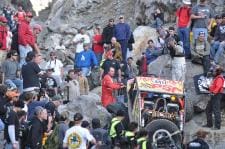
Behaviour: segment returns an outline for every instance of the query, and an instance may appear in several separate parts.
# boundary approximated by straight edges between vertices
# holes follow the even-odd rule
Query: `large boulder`
[[[87,94],[89,95],[84,95],[80,96],[67,104],[60,107],[59,106],[59,111],[60,113],[64,111],[69,111],[70,115],[70,118],[73,119],[73,115],[77,112],[79,112],[83,114],[84,115],[84,119],[90,121],[94,118],[99,118],[101,121],[102,125],[106,125],[110,120],[111,116],[107,111],[101,104],[99,95],[92,93]]]

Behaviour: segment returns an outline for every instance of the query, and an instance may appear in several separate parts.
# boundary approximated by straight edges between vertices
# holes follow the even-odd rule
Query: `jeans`
[[[122,57],[124,62],[126,62],[127,57],[127,53],[128,41],[126,40],[118,40],[119,44],[120,43],[122,51]]]
[[[218,64],[221,57],[224,51],[225,47],[225,42],[221,42],[219,45],[219,47],[216,53],[215,54],[214,60],[216,64],[217,63]]]
[[[201,31],[205,33],[205,39],[207,40],[208,35],[208,31],[207,28],[193,28],[192,32],[193,30],[193,36],[195,41],[198,37],[199,36],[199,32],[201,32]]]
[[[158,28],[162,27],[163,23],[163,21],[159,18],[157,17],[154,21],[152,27],[154,28]]]
[[[212,118],[212,114],[214,114],[215,118],[214,125],[215,127],[220,129],[221,125],[221,116],[220,103],[222,98],[222,94],[220,93],[218,94],[212,95],[211,98],[208,103],[206,108],[207,124],[208,126],[212,127],[213,125]]]
[[[11,86],[9,87],[18,88],[20,93],[24,92],[23,91],[23,81],[17,78],[15,79],[11,79],[13,80],[9,79],[5,80],[5,84]]]
[[[27,46],[19,45],[20,59],[20,66],[22,69],[22,65],[26,64],[25,58],[26,58],[28,52],[32,51],[33,50],[28,44]]]
[[[205,76],[209,71],[211,66],[210,65],[210,59],[208,55],[204,56],[202,58],[203,69],[204,73]]]
[[[190,32],[189,28],[185,27],[183,28],[179,27],[181,28],[178,28],[178,35],[180,38],[180,39],[183,43],[183,47],[185,51],[185,57],[190,57],[191,56],[190,45]]]
[[[4,131],[5,125],[1,119],[0,120],[0,132],[3,131]]]
[[[91,75],[90,74],[91,68],[89,67],[82,67],[81,70],[81,74],[86,77],[87,76]]]
[[[97,57],[98,65],[100,65],[102,59],[102,55],[104,54],[101,53],[95,53],[96,59]]]
[[[219,41],[214,41],[211,45],[210,54],[210,58],[213,59],[214,59],[216,53],[219,47],[220,43]]]

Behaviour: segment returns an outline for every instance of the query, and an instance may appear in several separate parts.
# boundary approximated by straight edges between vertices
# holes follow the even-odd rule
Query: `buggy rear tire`
[[[163,130],[169,133],[170,133],[170,135],[174,133],[179,131],[179,128],[172,122],[168,120],[164,119],[156,119],[151,122],[146,126],[146,130],[148,131],[150,143],[151,141],[153,144],[155,133],[158,131]],[[182,149],[182,137],[180,132],[172,136],[172,140],[173,139],[175,146],[176,144],[177,149]],[[151,145],[154,146],[154,144]]]

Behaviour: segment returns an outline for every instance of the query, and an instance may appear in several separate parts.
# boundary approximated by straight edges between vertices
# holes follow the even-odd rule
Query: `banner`
[[[182,81],[167,80],[159,78],[149,77],[137,77],[136,79],[138,87],[139,90],[142,91],[154,92],[159,93],[176,94],[183,95],[184,91],[184,86]]]

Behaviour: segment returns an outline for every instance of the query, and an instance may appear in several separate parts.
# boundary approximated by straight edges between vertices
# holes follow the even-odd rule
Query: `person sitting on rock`
[[[145,55],[147,59],[147,65],[148,65],[157,58],[160,54],[161,52],[162,54],[162,50],[159,50],[159,49],[155,47],[154,41],[151,39],[149,40],[148,41],[148,46],[145,52]]]
[[[94,53],[90,48],[90,44],[84,44],[84,51],[83,51],[77,56],[77,60],[75,57],[75,63],[78,69],[79,68],[80,68],[82,72],[82,75],[86,77],[87,76],[89,76],[91,72],[91,68],[92,66],[96,67],[98,64],[98,62]]]
[[[154,28],[158,28],[162,27],[164,20],[164,14],[161,10],[161,8],[157,8],[153,14],[154,21],[153,26]]]
[[[214,60],[214,61],[217,65],[218,64],[220,59],[223,54],[225,47],[225,13],[224,13],[220,16],[222,17],[222,21],[217,28],[215,34],[213,42],[212,40],[211,53],[210,51],[211,55],[210,57]]]
[[[112,37],[111,41],[112,45],[111,43],[111,48],[113,52],[113,57],[114,59],[120,61],[118,62],[122,61],[122,52],[120,51],[122,51],[120,43],[118,42],[117,41],[115,37]]]
[[[205,39],[205,33],[203,32],[199,32],[199,36],[197,40],[195,40],[195,41],[192,47],[193,47],[192,50],[192,56],[193,54],[192,62],[195,63],[199,63],[203,65],[204,74],[206,75],[208,72],[210,68],[210,61],[209,57],[210,51],[210,44]],[[200,60],[200,62],[197,61]]]

